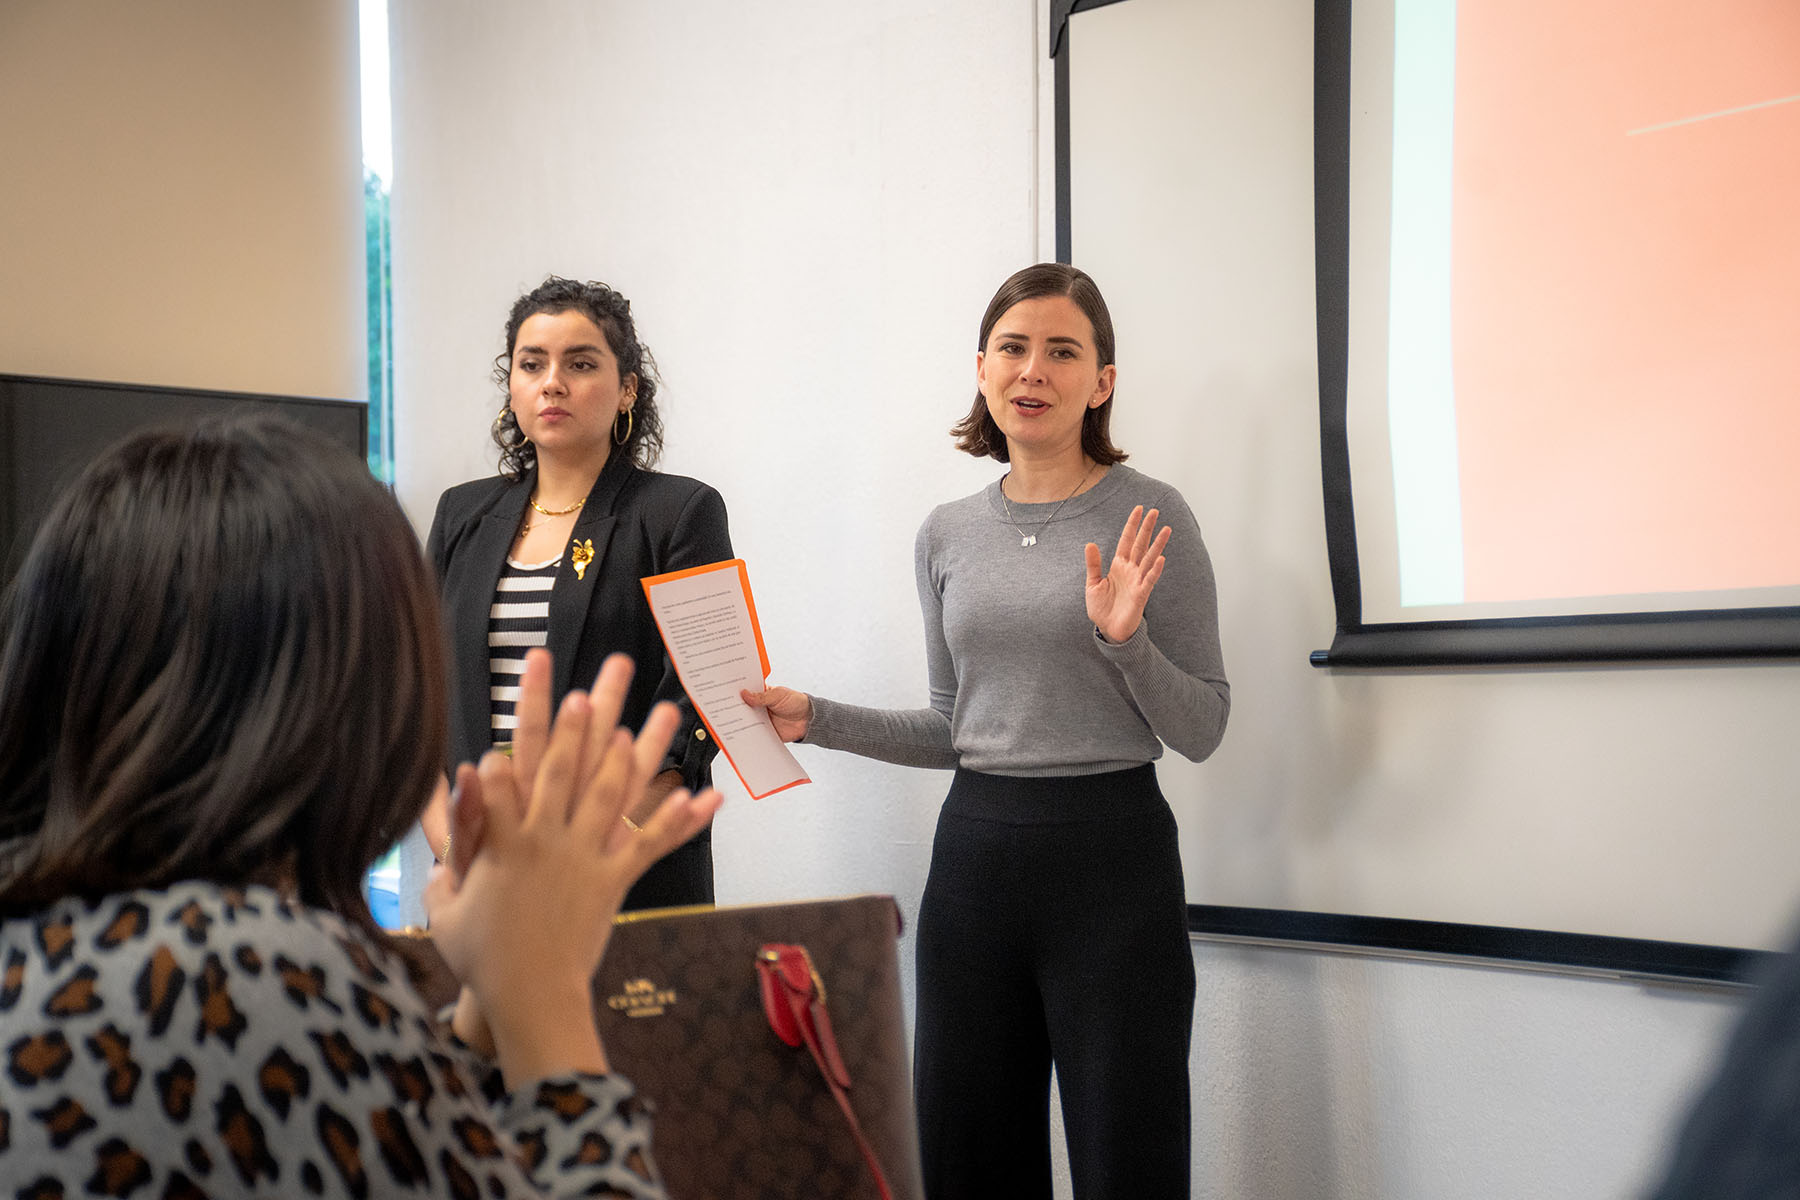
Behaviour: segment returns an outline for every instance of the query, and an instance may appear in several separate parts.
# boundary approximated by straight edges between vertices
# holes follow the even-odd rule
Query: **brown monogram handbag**
[[[597,1024],[610,1061],[656,1106],[655,1154],[671,1196],[690,1200],[920,1200],[922,1192],[897,957],[899,911],[891,896],[865,897],[758,906],[656,910],[621,915],[596,979]]]
[[[891,896],[869,896],[785,904],[652,910],[620,915],[595,982],[597,1025],[609,1059],[655,1109],[654,1152],[670,1196],[685,1200],[923,1200],[897,955],[899,911]],[[426,938],[394,938],[414,966],[415,981],[435,1005],[453,1000],[457,987]]]

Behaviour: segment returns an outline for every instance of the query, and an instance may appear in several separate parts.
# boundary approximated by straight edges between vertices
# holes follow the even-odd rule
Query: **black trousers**
[[[1049,1138],[1049,1076],[1056,1067],[1076,1200],[1158,1200],[1189,1195],[1190,1114],[1188,1060],[1195,986],[1175,821],[1148,765],[1090,777],[1004,778],[958,770],[939,819],[917,931],[918,1020],[915,1041],[915,1086],[927,1196],[932,1200],[1015,1197],[1048,1200],[1052,1195]]]

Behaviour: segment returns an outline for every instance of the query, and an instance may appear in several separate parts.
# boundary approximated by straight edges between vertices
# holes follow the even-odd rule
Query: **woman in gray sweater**
[[[1039,264],[1016,273],[999,288],[981,322],[974,407],[952,430],[960,450],[1009,465],[1007,473],[979,493],[935,508],[915,540],[915,569],[928,645],[929,707],[909,710],[866,709],[778,686],[744,699],[768,710],[780,736],[906,765],[956,770],[939,822],[919,920],[915,1084],[929,1196],[1050,1196],[1048,1076],[1055,1065],[1077,1197],[1184,1197],[1190,1176],[1187,1056],[1195,988],[1175,823],[1152,766],[1165,744],[1199,762],[1220,742],[1230,707],[1217,630],[1215,582],[1196,520],[1175,488],[1130,469],[1108,435],[1116,372],[1111,318],[1093,279],[1066,264]]]

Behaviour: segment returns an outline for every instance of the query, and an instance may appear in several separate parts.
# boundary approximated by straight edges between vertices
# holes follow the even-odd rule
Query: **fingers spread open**
[[[709,788],[697,794],[691,794],[684,789],[677,789],[669,795],[644,825],[634,847],[647,866],[692,837],[711,820],[723,801],[723,796],[717,789]]]
[[[1150,509],[1144,516],[1143,520],[1136,532],[1131,553],[1133,561],[1143,561],[1145,553],[1155,529],[1159,513],[1158,509]]]
[[[483,820],[482,841],[504,846],[517,832],[526,798],[520,795],[515,782],[513,761],[497,751],[490,751],[482,757],[476,769],[479,777],[479,794],[482,800]]]
[[[1148,551],[1147,558],[1154,558],[1162,555],[1170,539],[1172,532],[1172,526],[1165,525],[1157,534]]]
[[[633,744],[633,755],[636,768],[632,782],[634,788],[644,787],[659,770],[680,722],[680,711],[674,704],[665,701],[653,706]]]
[[[1102,578],[1102,561],[1100,549],[1095,543],[1089,542],[1084,549],[1086,564],[1086,582],[1090,587],[1099,583]]]
[[[591,694],[595,727],[609,729],[617,726],[635,670],[634,661],[626,654],[614,653],[605,660],[595,680]]]
[[[451,795],[448,812],[451,846],[449,866],[454,877],[460,881],[480,847],[486,827],[486,804],[479,774],[474,765],[465,763],[457,767],[455,788]]]
[[[617,725],[635,668],[633,660],[627,655],[616,653],[607,658],[596,677],[591,695],[592,711],[589,728],[593,736],[588,738],[577,778],[583,782],[592,779],[609,744],[606,735]]]
[[[591,704],[586,693],[572,690],[564,699],[552,730],[544,756],[539,766],[527,811],[527,821],[544,821],[555,827],[565,826],[570,818],[573,797],[577,795],[591,712]]]
[[[620,818],[631,799],[642,796],[641,783],[634,794],[631,785],[635,774],[631,734],[622,728],[615,728],[608,735],[595,731],[593,741],[603,743],[604,747],[594,774],[580,784],[570,816],[571,836],[582,842],[602,844],[623,825]]]
[[[514,772],[521,798],[528,798],[532,792],[536,771],[544,753],[550,732],[552,661],[548,651],[540,647],[527,651],[515,709],[517,724],[513,739]]]
[[[1131,547],[1135,541],[1140,523],[1145,513],[1141,504],[1133,509],[1124,526],[1115,551],[1115,557],[1129,557]]]

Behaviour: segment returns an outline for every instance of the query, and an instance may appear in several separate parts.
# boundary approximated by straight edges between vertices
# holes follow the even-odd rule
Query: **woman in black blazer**
[[[703,482],[650,470],[662,451],[654,360],[638,341],[628,301],[609,286],[553,277],[514,302],[494,374],[507,399],[492,427],[500,453],[500,475],[451,487],[439,500],[426,550],[440,577],[451,660],[450,769],[510,740],[511,711],[526,648],[547,644],[554,663],[553,704],[572,687],[588,687],[608,653],[623,651],[638,663],[620,722],[635,729],[658,700],[676,702],[681,723],[647,800],[625,820],[645,819],[677,785],[696,791],[709,785],[715,748],[669,661],[639,582],[644,577],[732,558],[724,500]],[[714,896],[709,828],[659,861],[628,894],[626,909],[712,902]],[[420,822],[433,848],[441,852],[449,833],[441,794]]]

